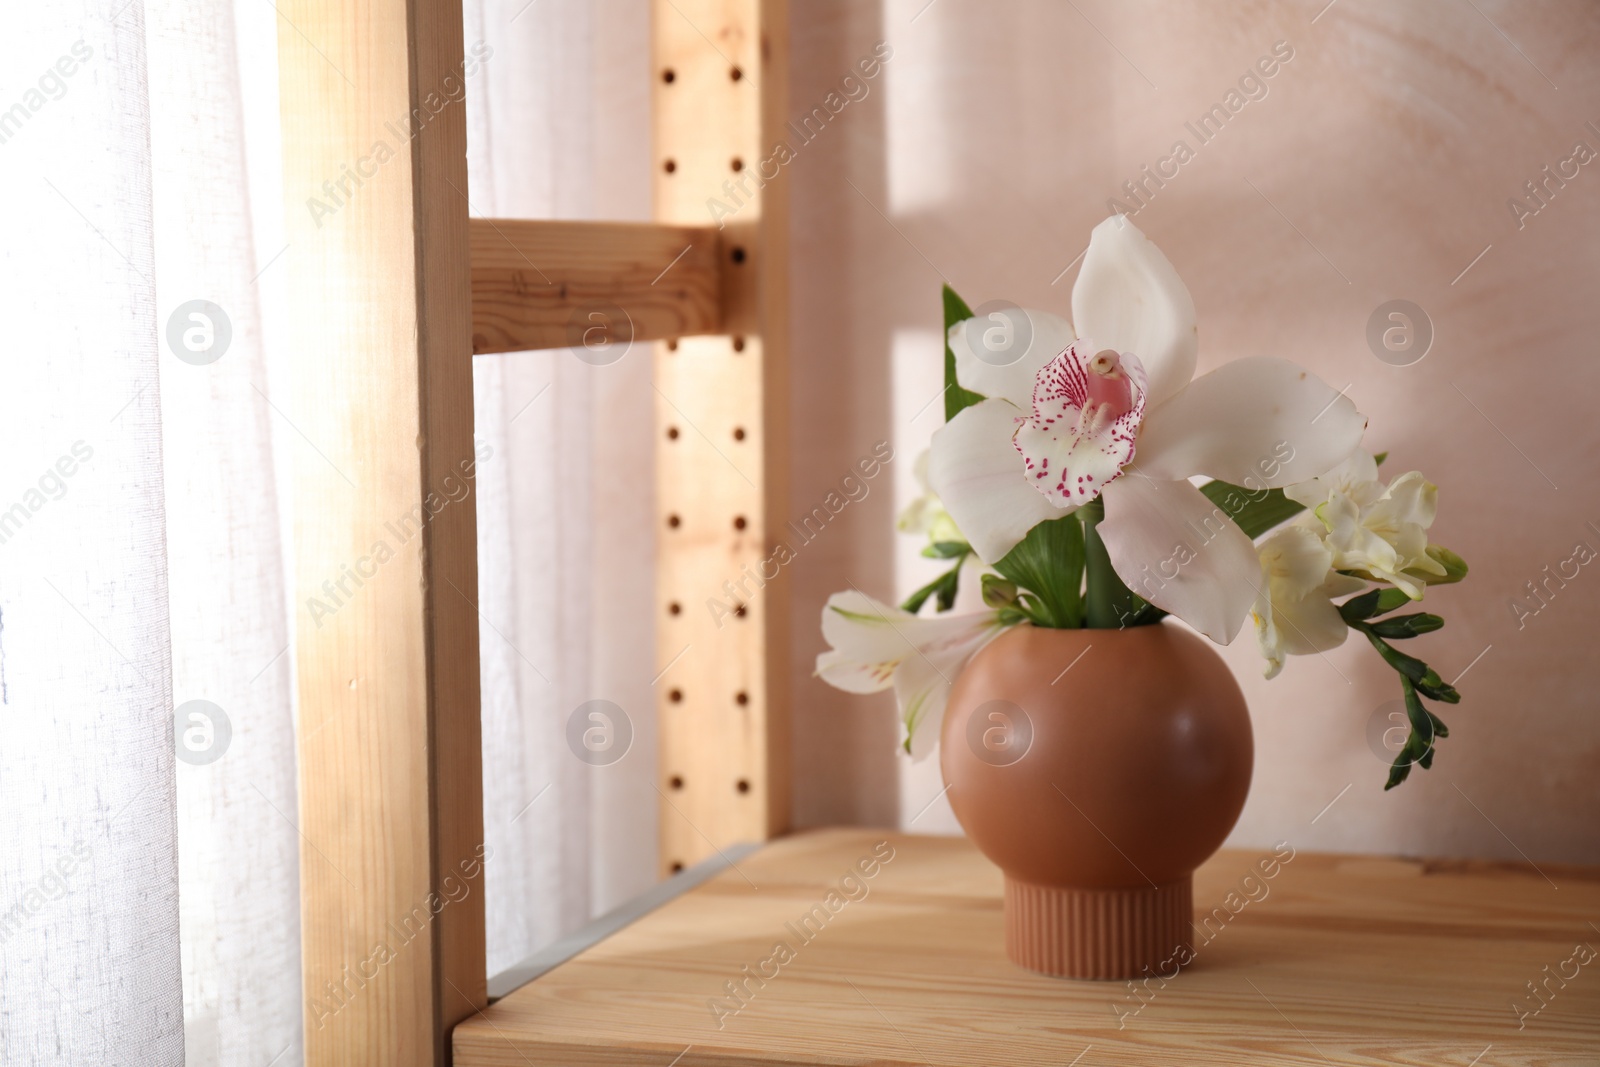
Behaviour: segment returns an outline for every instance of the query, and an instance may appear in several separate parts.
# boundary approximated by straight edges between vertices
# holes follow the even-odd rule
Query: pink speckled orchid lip
[[[1021,418],[1012,444],[1022,456],[1030,484],[1058,507],[1080,506],[1092,500],[1108,484],[1118,477],[1135,456],[1137,435],[1146,406],[1147,384],[1143,366],[1135,355],[1108,349],[1096,352],[1092,341],[1079,338],[1040,370],[1034,386],[1031,416]]]

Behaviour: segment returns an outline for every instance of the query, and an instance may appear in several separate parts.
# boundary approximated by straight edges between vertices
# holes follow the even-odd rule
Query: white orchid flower
[[[1358,445],[1366,421],[1340,392],[1291,363],[1268,357],[1241,358],[1196,379],[1197,340],[1193,299],[1167,258],[1126,217],[1114,216],[1096,226],[1071,298],[1076,326],[1046,312],[1014,310],[958,324],[949,333],[959,384],[988,398],[965,409],[933,435],[929,482],[982,560],[994,564],[1042,520],[1059,518],[1102,494],[1106,516],[1097,528],[1118,574],[1133,591],[1224,645],[1233,639],[1258,598],[1259,563],[1251,540],[1188,480],[1200,474],[1261,490],[1305,481],[1334,467]]]
[[[835,687],[853,693],[872,693],[893,686],[906,732],[905,746],[915,759],[926,758],[937,742],[951,685],[971,657],[1006,628],[995,611],[921,617],[881,603],[855,590],[832,595],[822,613],[822,631],[831,648],[817,657],[817,674]]]
[[[1437,488],[1418,471],[1403,473],[1386,486],[1379,480],[1375,458],[1363,450],[1357,450],[1340,466],[1318,478],[1285,488],[1285,495],[1309,508],[1326,529],[1326,539],[1337,569],[1358,572],[1401,589],[1414,601],[1423,598],[1427,575],[1444,577],[1447,569],[1428,555],[1428,534],[1437,512]]]
[[[899,531],[910,534],[926,534],[931,543],[965,541],[963,537],[938,496],[930,487],[927,472],[930,452],[925,448],[914,463],[914,473],[922,492],[908,504],[897,517],[896,526]]]
[[[1349,628],[1331,599],[1362,591],[1367,583],[1361,579],[1338,573],[1334,566],[1334,556],[1317,529],[1298,522],[1273,533],[1258,548],[1261,571],[1261,592],[1252,611],[1261,652],[1267,661],[1265,675],[1269,680],[1279,674],[1287,655],[1302,655],[1327,651],[1344,643]]]

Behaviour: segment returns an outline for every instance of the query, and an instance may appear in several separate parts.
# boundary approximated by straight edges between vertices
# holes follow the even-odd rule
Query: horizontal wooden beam
[[[471,219],[470,226],[473,353],[478,354],[567,347],[605,351],[608,345],[720,333],[722,326],[718,231],[714,228],[638,223]]]

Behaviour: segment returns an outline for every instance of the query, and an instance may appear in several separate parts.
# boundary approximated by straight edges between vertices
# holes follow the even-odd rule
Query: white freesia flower
[[[1331,599],[1362,591],[1367,583],[1360,579],[1336,572],[1333,553],[1316,528],[1296,522],[1272,534],[1258,548],[1261,570],[1260,594],[1252,611],[1261,652],[1267,661],[1266,678],[1274,678],[1282,668],[1287,655],[1304,655],[1333,649],[1344,642],[1349,629]]]
[[[822,632],[831,649],[818,655],[816,672],[833,686],[852,693],[872,693],[893,686],[906,730],[906,746],[915,759],[927,757],[937,741],[951,685],[971,657],[1006,628],[999,620],[997,611],[920,617],[883,604],[857,591],[833,594],[822,613]]]
[[[926,534],[932,543],[963,541],[963,537],[938,496],[930,487],[927,473],[930,450],[924,449],[915,462],[914,473],[922,492],[902,510],[896,521],[896,528],[902,532],[912,534]]]
[[[1402,474],[1386,486],[1379,480],[1375,457],[1358,448],[1341,466],[1317,478],[1285,488],[1285,495],[1309,508],[1326,529],[1326,540],[1338,570],[1354,571],[1402,589],[1412,600],[1422,599],[1426,575],[1445,576],[1447,570],[1427,553],[1429,530],[1437,512],[1437,489],[1418,470]]]
[[[959,384],[988,398],[963,410],[933,437],[929,473],[933,488],[983,561],[995,563],[1041,521],[1060,517],[1102,494],[1106,513],[1098,528],[1116,572],[1137,593],[1221,643],[1230,643],[1256,602],[1260,565],[1252,542],[1187,479],[1200,474],[1260,489],[1306,481],[1340,463],[1359,443],[1365,420],[1345,396],[1292,363],[1266,357],[1240,359],[1194,379],[1197,347],[1194,307],[1187,289],[1166,257],[1126,217],[1114,216],[1095,228],[1071,299],[1080,341],[1067,321],[1044,312],[1015,310],[955,325],[949,333]],[[1028,344],[990,344],[1023,337]]]

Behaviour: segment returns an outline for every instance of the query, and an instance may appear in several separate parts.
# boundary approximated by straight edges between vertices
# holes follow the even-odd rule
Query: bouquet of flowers
[[[1326,652],[1357,630],[1398,674],[1409,727],[1385,788],[1403,782],[1415,762],[1426,769],[1447,726],[1421,699],[1455,704],[1460,695],[1429,666],[1391,643],[1438,630],[1444,620],[1430,613],[1393,614],[1423,596],[1428,585],[1460,581],[1468,569],[1459,556],[1428,541],[1438,489],[1416,470],[1382,481],[1376,457],[1361,447],[1366,420],[1344,394],[1293,363],[1265,356],[1235,360],[1196,378],[1196,314],[1189,292],[1164,254],[1123,215],[1096,226],[1071,298],[1073,320],[1005,305],[976,314],[946,286],[945,421],[917,466],[926,491],[900,516],[900,529],[929,539],[923,555],[949,561],[950,569],[895,609],[854,590],[830,597],[821,621],[830,649],[818,656],[817,673],[838,688],[861,694],[894,687],[905,729],[905,749],[917,758],[932,751],[952,681],[974,654],[1010,626],[1125,628],[1156,624],[1169,613],[1219,644],[1229,644],[1250,617],[1271,679],[1290,656]],[[978,571],[985,611],[950,615],[962,576]]]

